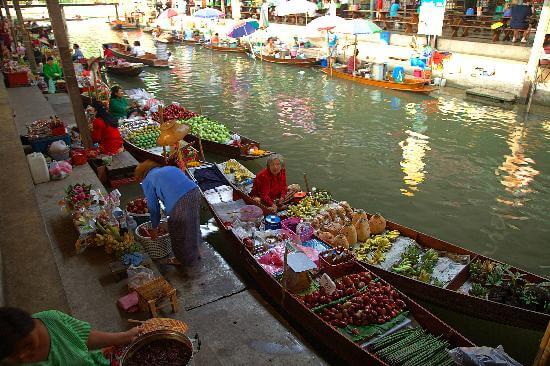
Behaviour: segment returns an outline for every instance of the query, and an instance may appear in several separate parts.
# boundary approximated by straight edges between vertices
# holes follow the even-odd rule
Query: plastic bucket
[[[382,31],[384,32],[380,32],[380,40],[386,44],[389,45],[390,43],[390,39],[391,33],[386,31]]]
[[[326,58],[324,58],[320,60],[320,63],[321,67],[328,67],[328,62]]]
[[[422,78],[422,70],[420,69],[414,69],[413,74],[414,77],[418,78]]]

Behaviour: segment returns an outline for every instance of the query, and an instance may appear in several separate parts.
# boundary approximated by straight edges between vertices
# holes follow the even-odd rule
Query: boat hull
[[[224,224],[211,205],[207,203],[220,229],[232,245],[233,250],[239,260],[238,265],[248,272],[263,292],[275,303],[279,306],[281,310],[311,334],[316,340],[350,365],[387,365],[384,361],[352,341],[337,330],[326,323],[316,314],[311,311],[293,294],[283,289],[282,285],[265,271],[243,244]],[[439,335],[448,340],[452,347],[472,347],[473,343],[461,335],[435,316],[404,295],[402,300],[405,301],[410,312],[422,327],[435,334]],[[365,268],[356,262],[357,270],[364,270]],[[242,198],[237,191],[237,199]]]
[[[425,81],[411,81],[407,80],[403,83],[399,83],[390,81],[383,81],[370,79],[356,76],[330,68],[322,68],[322,72],[328,75],[328,76],[347,80],[359,83],[365,85],[373,86],[393,90],[427,94],[435,90],[435,87],[428,85],[427,86]]]
[[[142,57],[137,57],[132,55],[128,52],[123,49],[125,49],[124,45],[117,43],[109,43],[104,45],[110,46],[111,50],[116,57],[121,58],[129,62],[136,63],[142,63],[148,66],[160,68],[168,68],[169,66],[168,61],[158,60],[154,54],[146,52],[146,54]]]
[[[270,155],[273,153],[266,150],[266,153],[261,155],[252,155],[244,151],[249,149],[250,147],[255,146],[259,149],[260,143],[242,136],[241,137],[241,141],[242,147],[224,144],[212,141],[201,139],[201,142],[203,150],[212,153],[239,160],[252,160],[265,157]],[[188,135],[183,139],[187,142],[194,142],[194,146],[199,147],[199,139],[193,135]]]
[[[218,46],[210,44],[204,44],[204,47],[211,50],[223,52],[236,53],[245,53],[248,51],[243,47],[226,47]]]
[[[277,58],[270,56],[259,55],[259,58],[263,61],[272,63],[297,66],[304,67],[311,67],[319,65],[320,62],[317,59],[313,58],[297,59],[299,58],[289,59]]]
[[[105,68],[108,73],[119,75],[132,77],[137,76],[143,71],[144,67],[143,66],[133,67],[135,66],[123,67],[112,67],[106,66]]]

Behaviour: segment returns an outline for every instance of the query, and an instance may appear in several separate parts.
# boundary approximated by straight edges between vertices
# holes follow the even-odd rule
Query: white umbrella
[[[279,4],[276,8],[276,14],[279,16],[283,16],[299,14],[314,14],[317,9],[316,4],[306,0],[291,0]]]
[[[311,30],[315,30],[320,31],[326,30],[327,31],[333,29],[346,23],[346,19],[336,16],[322,16],[317,18],[316,18],[309,23],[306,27]]]
[[[354,19],[352,20],[348,20],[340,24],[334,28],[334,31],[338,33],[342,33],[354,35],[366,35],[381,32],[381,28],[370,20],[366,19]]]
[[[355,54],[357,47],[357,35],[367,35],[381,32],[383,30],[370,20],[366,19],[353,19],[341,24],[334,28],[335,32],[350,34],[355,36],[354,49],[354,55],[353,53],[354,61],[353,70],[355,73]]]

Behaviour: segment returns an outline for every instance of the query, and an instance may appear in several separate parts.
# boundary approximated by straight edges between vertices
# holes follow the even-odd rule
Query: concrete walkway
[[[124,314],[117,309],[116,300],[127,293],[127,280],[118,281],[111,275],[108,265],[112,258],[100,248],[93,248],[77,255],[74,249],[76,234],[69,216],[62,212],[57,203],[62,197],[64,188],[69,184],[83,182],[103,187],[89,165],[76,167],[71,175],[62,181],[53,181],[32,187],[22,150],[15,132],[16,127],[12,125],[12,135],[2,134],[3,138],[17,142],[2,147],[2,152],[17,151],[21,161],[17,169],[26,173],[28,194],[33,198],[23,212],[33,213],[43,229],[29,245],[20,246],[21,229],[8,231],[0,243],[5,265],[4,272],[7,287],[5,303],[32,311],[54,308],[68,311],[76,317],[88,321],[97,329],[114,331],[129,328],[127,318],[145,319],[145,314]],[[248,287],[211,245],[205,242],[201,249],[203,258],[201,265],[192,274],[185,274],[172,268],[159,268],[154,270],[160,271],[178,291],[180,310],[177,314],[163,313],[186,322],[190,325],[189,335],[199,334],[203,347],[196,357],[196,365],[261,365],[265,364],[322,365],[326,363],[254,289]],[[49,117],[54,112],[67,121],[68,97],[62,94],[49,96],[50,105],[36,88],[8,89],[9,98],[17,115],[15,123],[20,131],[24,131],[24,124],[34,119]],[[28,266],[19,266],[33,253],[38,253],[40,260],[37,274],[53,272],[44,278],[39,287],[52,295],[54,301],[46,301],[40,296],[36,298],[28,288],[33,279],[21,271],[30,271],[36,262],[30,260]],[[2,222],[17,217],[20,205],[13,198],[11,206],[5,206],[4,190],[0,195],[0,208],[3,208]],[[216,228],[209,223],[204,213],[203,234],[215,235]],[[13,178],[7,179],[3,173],[3,186],[12,188]],[[140,194],[138,186],[123,190],[135,195]],[[34,248],[40,242],[48,248]],[[8,107],[5,102],[0,107],[0,111]],[[37,299],[28,307],[28,299]],[[127,200],[135,197],[122,197]]]

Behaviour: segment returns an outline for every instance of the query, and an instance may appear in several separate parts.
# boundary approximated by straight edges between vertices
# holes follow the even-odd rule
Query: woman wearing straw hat
[[[151,160],[146,160],[137,166],[135,172],[136,181],[140,182],[146,198],[152,224],[151,237],[154,241],[158,236],[157,230],[160,220],[160,202],[161,200],[168,215],[168,229],[175,258],[168,258],[164,260],[164,264],[179,265],[194,265],[200,258],[198,246],[201,241],[200,222],[200,209],[201,195],[197,185],[178,168],[173,166],[162,166]]]

